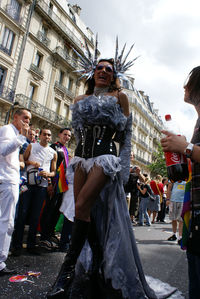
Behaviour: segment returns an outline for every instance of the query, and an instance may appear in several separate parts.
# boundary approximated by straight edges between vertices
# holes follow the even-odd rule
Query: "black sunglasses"
[[[101,70],[105,69],[105,71],[109,73],[113,72],[113,68],[111,66],[107,65],[106,66],[101,64],[100,64],[96,66],[96,70],[100,71]]]

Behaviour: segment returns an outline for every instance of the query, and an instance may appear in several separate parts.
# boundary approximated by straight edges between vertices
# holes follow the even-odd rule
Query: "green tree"
[[[167,170],[165,162],[164,153],[160,144],[158,144],[157,151],[153,153],[152,162],[148,167],[151,172],[151,176],[156,176],[158,174],[164,177],[167,177]]]

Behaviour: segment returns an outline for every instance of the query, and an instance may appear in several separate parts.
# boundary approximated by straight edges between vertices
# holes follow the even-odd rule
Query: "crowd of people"
[[[147,227],[155,223],[168,223],[165,218],[167,213],[169,214],[168,218],[172,223],[172,236],[167,239],[169,241],[176,241],[177,239],[179,245],[181,245],[182,234],[183,220],[181,216],[184,201],[185,181],[171,183],[166,176],[162,178],[161,174],[156,175],[154,179],[150,179],[147,173],[141,174],[140,168],[137,166],[130,166],[130,173],[128,183],[124,186],[126,193],[130,216],[132,222],[134,226],[138,225],[143,227],[145,223]],[[177,230],[177,223],[178,225],[178,233]],[[135,207],[134,209],[131,207]]]
[[[127,96],[121,91],[118,78],[119,69],[113,59],[102,59],[94,66],[94,59],[87,82],[86,93],[76,98],[72,107],[72,124],[76,140],[76,148],[74,157],[70,157],[66,146],[71,137],[71,128],[62,128],[59,133],[57,142],[51,144],[51,130],[46,127],[36,130],[30,125],[31,113],[25,109],[17,109],[14,114],[13,123],[0,127],[0,276],[14,273],[13,269],[8,269],[5,262],[10,248],[13,255],[18,256],[23,253],[24,233],[25,225],[29,227],[27,234],[26,249],[30,254],[39,255],[42,248],[48,251],[59,250],[67,253],[56,280],[46,298],[76,298],[77,291],[85,299],[89,293],[92,298],[159,298],[147,282],[144,274],[134,236],[133,225],[150,226],[156,222],[164,223],[167,209],[172,223],[172,235],[167,240],[181,243],[183,223],[181,216],[184,198],[185,182],[172,183],[158,175],[151,180],[147,173],[142,173],[139,167],[134,165],[134,156],[131,152],[131,134],[132,120]],[[200,210],[198,181],[200,157],[198,145],[192,145],[199,143],[199,119],[198,119],[191,147],[185,139],[164,131],[167,136],[160,141],[164,150],[183,152],[187,149],[191,150],[187,157],[193,159],[192,224],[191,228],[197,231],[190,237],[190,246],[187,252],[189,268],[189,284],[190,299],[197,299],[200,279],[200,263],[199,250],[193,246],[199,247],[199,237],[198,230]],[[199,113],[199,85],[194,85],[200,82],[200,67],[191,72],[189,80],[185,86],[185,101],[193,104]],[[63,221],[60,240],[55,233],[59,221]],[[85,288],[81,287],[86,281],[90,281]],[[193,242],[192,236],[196,234],[198,238]],[[121,62],[122,55],[115,60]],[[35,239],[39,231],[40,239]],[[118,276],[119,271],[122,278]]]

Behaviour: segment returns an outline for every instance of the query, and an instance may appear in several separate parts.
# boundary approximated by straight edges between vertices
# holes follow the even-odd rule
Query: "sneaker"
[[[137,225],[137,222],[134,220],[132,220],[132,224],[135,225]]]
[[[47,240],[43,240],[39,242],[39,247],[46,250],[47,252],[48,250],[48,252],[53,250],[53,246],[51,242]]]
[[[175,234],[174,234],[166,240],[170,241],[174,241],[178,239],[177,238]]]
[[[60,241],[60,239],[55,235],[53,235],[50,240],[52,241],[50,242],[56,243],[54,244],[59,245]]]

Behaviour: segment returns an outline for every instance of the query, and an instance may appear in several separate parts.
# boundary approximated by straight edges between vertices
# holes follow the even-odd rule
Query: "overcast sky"
[[[134,42],[135,45],[130,58],[140,56],[136,61],[134,66],[129,72],[135,79],[135,86],[137,90],[142,90],[150,97],[150,101],[154,103],[154,108],[159,109],[159,114],[164,121],[164,114],[171,114],[173,119],[175,119],[179,125],[181,132],[190,140],[197,115],[192,105],[183,102],[183,86],[188,74],[192,68],[200,64],[200,0],[194,0],[104,0],[67,0],[72,4],[77,4],[82,8],[81,17],[84,22],[96,35],[98,31],[99,48],[102,57],[113,57],[115,50],[115,41],[116,35],[118,35],[120,49],[127,41],[127,50]]]

